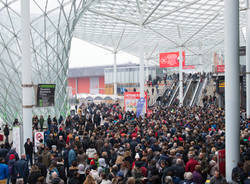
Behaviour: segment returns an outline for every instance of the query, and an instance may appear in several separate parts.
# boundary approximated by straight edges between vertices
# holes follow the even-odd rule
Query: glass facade
[[[126,85],[130,84],[137,85],[139,84],[139,66],[134,66],[136,67],[117,67],[117,81],[118,85]],[[113,68],[105,68],[104,71],[105,84],[113,84]],[[152,78],[156,78],[156,73],[157,67],[149,67],[148,70],[148,74],[152,76]],[[147,80],[146,77],[147,69],[145,66],[144,70],[145,74],[145,81]]]

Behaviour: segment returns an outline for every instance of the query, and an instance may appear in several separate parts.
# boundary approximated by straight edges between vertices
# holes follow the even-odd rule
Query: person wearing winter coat
[[[9,165],[5,164],[4,160],[5,159],[0,157],[0,183],[6,183],[7,181],[8,176],[9,178],[9,171],[8,166]]]
[[[29,173],[28,161],[26,161],[26,157],[24,153],[22,156],[21,154],[21,159],[15,162],[14,167],[16,170],[17,178],[22,178],[24,182],[24,184],[26,184],[28,179]]]
[[[214,176],[211,178],[210,183],[211,184],[227,184],[227,183],[224,177],[220,175],[219,169],[218,171],[216,168]]]
[[[69,166],[71,166],[73,161],[75,161],[77,157],[76,158],[76,153],[73,146],[71,146],[71,148],[68,153],[68,162]]]
[[[49,184],[64,184],[64,181],[60,178],[56,172],[53,172],[51,175],[49,182]]]
[[[8,184],[10,180],[12,184],[15,184],[16,182],[17,174],[15,166],[16,161],[15,160],[15,155],[13,154],[12,153],[9,157],[8,165],[9,173],[8,183],[7,181]]]
[[[24,146],[25,150],[25,153],[28,161],[30,161],[30,164],[32,167],[33,163],[33,144],[30,139],[29,137],[27,140],[27,141]]]
[[[9,128],[7,124],[6,124],[3,131],[4,131],[5,139],[6,137],[5,142],[9,142],[8,138],[9,134]]]

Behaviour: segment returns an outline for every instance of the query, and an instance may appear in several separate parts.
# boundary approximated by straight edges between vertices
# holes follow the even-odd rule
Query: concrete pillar
[[[240,126],[240,118],[239,120],[240,112],[240,97],[239,74],[239,0],[225,0],[224,3],[224,19],[225,27],[224,25],[225,36],[224,40],[225,58],[225,110],[226,132],[226,178],[228,182],[232,182],[231,173],[232,175],[232,170],[237,164],[239,160],[239,148]]]
[[[247,0],[247,17],[246,38],[246,106],[247,118],[250,118],[250,0]]]
[[[31,138],[32,141],[32,92],[33,88],[32,83],[32,68],[31,57],[31,53],[30,49],[31,49],[30,28],[30,1],[26,0],[21,0],[21,31],[22,29],[21,36],[22,59],[22,91],[23,97],[22,101],[23,107],[23,136],[22,141],[21,148],[23,148],[23,145],[27,138]]]

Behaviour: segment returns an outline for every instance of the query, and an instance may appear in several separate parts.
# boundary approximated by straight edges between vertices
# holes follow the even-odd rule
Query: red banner
[[[183,69],[195,69],[195,66],[193,65],[185,65],[184,64]]]
[[[179,55],[179,52],[171,52],[169,53],[160,53],[160,68],[176,67],[179,67],[179,63],[178,59]]]
[[[140,92],[125,92],[124,95],[124,110],[127,111],[131,111],[136,112],[137,102],[140,98]],[[145,91],[145,99],[146,105],[146,109],[145,109],[147,113],[147,94]]]
[[[171,52],[167,53],[160,53],[160,59],[159,57],[160,63],[160,68],[177,67],[179,67],[179,62],[178,60],[179,56],[179,52]],[[185,65],[185,53],[184,51],[182,52],[183,58],[183,63],[182,61],[183,69],[195,69],[195,66],[193,65]]]
[[[219,171],[224,177],[225,175],[225,149],[221,150],[219,150],[218,153],[218,159],[219,167]]]
[[[224,73],[225,71],[225,65],[217,65],[216,68],[217,72],[220,73]]]

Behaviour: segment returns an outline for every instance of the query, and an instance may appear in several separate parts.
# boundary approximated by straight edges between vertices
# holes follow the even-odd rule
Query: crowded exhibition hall
[[[42,0],[0,0],[0,164],[0,184],[250,184],[250,0]]]

